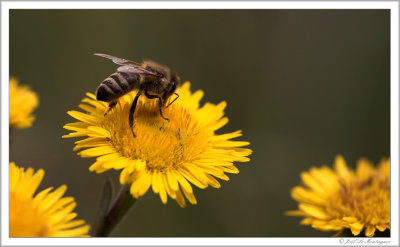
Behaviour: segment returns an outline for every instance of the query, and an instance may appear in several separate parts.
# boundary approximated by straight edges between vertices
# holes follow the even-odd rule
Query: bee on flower
[[[226,173],[239,173],[234,162],[248,162],[252,150],[243,147],[249,146],[249,142],[231,140],[242,135],[240,130],[231,133],[219,134],[214,133],[228,123],[228,118],[224,116],[225,102],[216,104],[207,103],[201,107],[199,102],[203,95],[202,90],[191,94],[190,83],[186,82],[175,91],[180,98],[170,105],[171,99],[164,103],[169,106],[162,109],[164,118],[160,117],[160,107],[158,102],[147,97],[138,98],[135,113],[134,135],[130,134],[131,130],[129,119],[131,106],[139,90],[133,90],[119,98],[117,102],[109,112],[109,103],[97,100],[95,95],[88,93],[79,106],[85,112],[75,111],[68,111],[69,115],[79,121],[67,124],[63,127],[73,132],[62,137],[85,137],[77,142],[74,151],[85,149],[77,153],[82,157],[96,157],[96,161],[90,166],[89,170],[99,173],[112,169],[121,170],[119,181],[122,185],[130,184],[130,194],[135,198],[142,196],[151,188],[153,192],[159,195],[162,202],[167,204],[167,197],[173,198],[183,208],[186,204],[185,197],[192,205],[197,203],[194,193],[193,186],[204,189],[210,186],[216,188],[221,186],[217,179],[230,180]]]

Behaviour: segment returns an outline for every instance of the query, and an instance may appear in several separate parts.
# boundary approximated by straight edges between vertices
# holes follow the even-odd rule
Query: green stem
[[[127,213],[131,207],[136,201],[132,196],[129,191],[129,185],[125,185],[121,187],[121,188],[113,203],[106,214],[101,220],[101,221],[96,229],[94,229],[93,237],[107,237],[113,231],[115,227]]]
[[[9,149],[11,147],[12,141],[11,137],[13,129],[12,127],[9,127]]]

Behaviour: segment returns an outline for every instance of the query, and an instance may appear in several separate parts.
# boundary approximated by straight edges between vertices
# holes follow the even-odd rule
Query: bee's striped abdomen
[[[137,75],[120,72],[118,72],[111,75],[103,81],[100,85],[97,90],[97,100],[108,102],[112,101],[117,99],[123,95],[136,88],[139,83],[139,79]]]

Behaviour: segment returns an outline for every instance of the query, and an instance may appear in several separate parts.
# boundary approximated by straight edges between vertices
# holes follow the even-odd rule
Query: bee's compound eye
[[[174,93],[177,87],[175,83],[176,82],[172,82],[173,84],[170,91],[172,95],[173,91]]]

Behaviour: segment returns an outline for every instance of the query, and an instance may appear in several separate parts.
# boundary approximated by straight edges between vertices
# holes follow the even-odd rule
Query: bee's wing
[[[158,77],[160,77],[160,75],[156,73],[154,73],[145,69],[141,67],[137,67],[133,66],[130,64],[126,65],[124,65],[119,67],[117,70],[119,72],[126,73],[131,74],[129,73],[136,74],[141,74],[150,75]]]
[[[116,57],[111,55],[99,53],[94,53],[94,55],[106,58],[111,60],[115,63],[121,65],[131,64],[135,66],[141,67],[143,66],[139,63],[129,60],[121,58]]]
[[[120,72],[139,74],[140,74],[153,75],[151,76],[161,77],[161,75],[147,70],[142,66],[142,64],[129,60],[121,58],[116,57],[111,55],[99,53],[94,53],[94,55],[106,58],[111,60],[115,63],[119,65],[124,65],[120,67],[119,67],[117,71]]]

